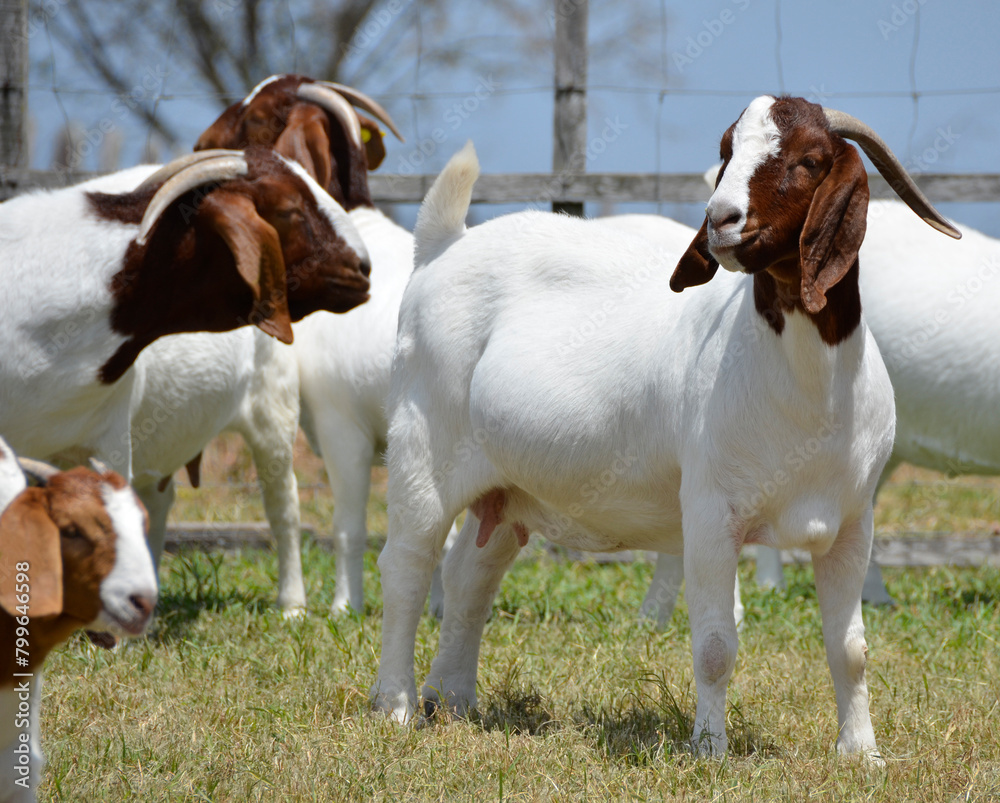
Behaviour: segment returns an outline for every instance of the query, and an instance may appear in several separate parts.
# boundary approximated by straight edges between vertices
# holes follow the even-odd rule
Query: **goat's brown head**
[[[723,161],[703,224],[670,280],[675,292],[711,280],[720,265],[728,270],[755,275],[756,306],[776,331],[783,331],[783,313],[797,308],[814,318],[825,341],[832,344],[845,338],[860,321],[860,299],[857,287],[857,255],[865,234],[869,191],[863,161],[845,137],[857,140],[900,197],[932,226],[954,237],[962,236],[929,203],[882,140],[868,127],[846,114],[826,109],[800,98],[762,96],[754,100],[722,137],[720,154]],[[835,309],[827,306],[835,298]]]
[[[32,666],[43,660],[45,653],[80,627],[116,635],[139,635],[149,623],[157,600],[157,583],[145,534],[148,525],[144,508],[122,477],[112,472],[77,468],[62,473],[31,460],[25,463],[42,480],[43,486],[23,489],[0,515],[0,607],[13,620],[27,621],[26,630],[30,634]],[[4,619],[2,625],[10,628],[12,620]]]
[[[116,303],[112,318],[112,328],[129,339],[101,369],[101,380],[111,383],[121,376],[142,349],[158,337],[178,332],[231,330],[251,323],[284,342],[292,342],[291,323],[319,310],[346,312],[368,299],[370,264],[364,244],[344,210],[298,165],[266,148],[254,147],[242,152],[210,152],[183,157],[153,174],[134,192],[116,195],[88,194],[94,212],[106,218],[139,225],[138,237],[128,246],[122,268],[111,284]]]
[[[278,153],[299,163],[347,210],[372,203],[367,183],[367,171],[377,168],[385,156],[383,137],[377,122],[382,122],[402,141],[402,136],[389,115],[377,102],[357,91],[339,84],[317,81],[301,75],[274,75],[262,82],[243,100],[229,107],[198,139],[194,151],[217,148],[240,149],[256,145],[273,148]],[[353,105],[373,114],[374,120],[355,112]]]

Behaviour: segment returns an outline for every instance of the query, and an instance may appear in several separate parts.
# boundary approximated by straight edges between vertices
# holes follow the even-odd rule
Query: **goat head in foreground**
[[[856,327],[862,314],[857,286],[858,252],[865,236],[869,190],[862,158],[844,138],[855,139],[901,198],[930,225],[957,239],[962,234],[936,211],[886,145],[867,125],[842,112],[828,110],[799,98],[765,96],[755,100],[722,137],[716,188],[708,203],[704,223],[671,277],[671,288],[677,291],[709,281],[721,264],[725,269],[754,275],[756,307],[778,333],[782,330],[785,312],[797,309],[813,317],[826,343],[837,344]],[[840,283],[853,272],[851,280],[841,288]],[[828,309],[828,293],[835,306]]]

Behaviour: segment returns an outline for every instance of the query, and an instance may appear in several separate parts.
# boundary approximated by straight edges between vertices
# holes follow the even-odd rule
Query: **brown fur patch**
[[[867,179],[858,152],[841,137],[830,131],[821,107],[799,98],[779,97],[771,107],[771,116],[781,133],[780,151],[760,165],[750,181],[750,197],[744,229],[745,241],[735,249],[735,256],[754,280],[755,309],[779,336],[784,331],[785,315],[795,310],[809,317],[826,343],[834,346],[849,337],[858,327],[861,315],[857,252],[863,239],[868,198]],[[707,263],[707,236],[703,227],[675,272],[680,287],[708,280],[714,272]],[[720,152],[724,162],[719,174],[720,181],[732,156],[733,126],[722,137]]]
[[[86,468],[77,468],[55,475],[44,488],[30,488],[10,504],[32,504],[43,510],[57,531],[51,535],[58,538],[61,557],[62,609],[51,615],[30,618],[27,626],[29,667],[19,667],[18,671],[32,671],[41,665],[50,650],[98,617],[101,611],[100,585],[112,570],[116,559],[116,534],[102,498],[102,488],[105,482],[117,489],[127,486],[118,474],[108,473],[100,475]],[[10,613],[0,609],[0,685],[12,685],[15,663],[14,641],[18,624]],[[29,585],[37,588],[43,581],[41,564],[28,569]]]
[[[377,123],[359,114],[359,121],[370,137],[364,148],[355,147],[338,121],[323,109],[298,97],[296,93],[302,83],[313,83],[313,79],[300,75],[286,75],[268,84],[245,107],[242,101],[231,106],[199,137],[194,149],[224,148],[241,149],[256,145],[274,148],[277,152],[302,164],[330,195],[348,210],[363,206],[374,206],[366,179],[370,162],[374,168],[384,157],[385,150]]]

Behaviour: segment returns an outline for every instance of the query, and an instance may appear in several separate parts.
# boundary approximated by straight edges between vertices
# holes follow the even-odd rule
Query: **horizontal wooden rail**
[[[664,174],[610,173],[568,174],[524,173],[524,174],[483,174],[476,183],[473,194],[473,203],[504,204],[536,204],[547,206],[553,201],[592,201],[616,203],[643,202],[684,203],[704,203],[711,194],[701,174]],[[915,176],[916,182],[933,202],[1000,202],[1000,174],[923,174]],[[0,201],[30,189],[51,189],[70,185],[94,177],[98,174],[51,171],[0,171]],[[374,200],[384,203],[420,203],[436,175],[382,175],[375,173],[368,177]],[[895,197],[883,178],[875,174],[869,176],[872,198]]]

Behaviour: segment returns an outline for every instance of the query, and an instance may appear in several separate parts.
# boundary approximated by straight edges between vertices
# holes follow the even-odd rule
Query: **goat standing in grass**
[[[647,244],[587,221],[533,211],[505,216],[466,231],[464,221],[479,166],[470,148],[452,159],[425,199],[415,228],[416,266],[402,303],[389,401],[389,538],[379,561],[384,598],[383,643],[373,704],[401,722],[415,716],[418,702],[413,660],[417,623],[450,523],[464,507],[470,512],[444,566],[445,603],[440,648],[421,691],[427,711],[443,704],[461,713],[475,705],[479,642],[501,579],[532,531],[570,547],[588,550],[644,549],[684,554],[698,699],[693,738],[695,749],[715,755],[726,752],[725,700],[737,653],[733,590],[740,546],[753,542],[808,549],[813,555],[828,659],[836,690],[840,751],[880,761],[869,714],[860,592],[872,540],[872,494],[892,447],[894,418],[892,388],[872,337],[863,323],[858,288],[858,250],[864,235],[869,188],[861,159],[842,134],[859,141],[914,209],[942,231],[955,232],[928,204],[878,137],[856,120],[796,98],[757,98],[722,138],[723,170],[704,223],[670,275],[673,262]],[[818,448],[799,466],[786,459],[814,439]],[[671,292],[710,282],[706,287],[677,296]]]

